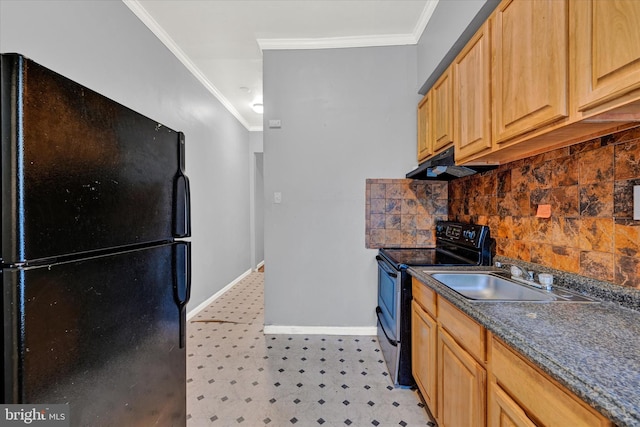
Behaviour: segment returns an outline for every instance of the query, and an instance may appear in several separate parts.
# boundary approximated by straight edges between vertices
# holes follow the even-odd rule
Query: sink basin
[[[479,273],[435,273],[431,274],[432,277],[445,285],[469,299],[476,300],[521,301],[555,301],[558,299],[552,294],[544,291],[540,291],[517,283],[492,273]]]

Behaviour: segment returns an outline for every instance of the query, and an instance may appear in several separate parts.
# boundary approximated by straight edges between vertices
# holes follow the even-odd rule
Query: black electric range
[[[381,248],[376,258],[378,262],[378,304],[376,311],[378,322],[378,339],[394,385],[409,387],[415,385],[411,370],[411,279],[406,270],[411,266],[418,266],[422,267],[491,265],[495,248],[495,241],[490,236],[489,227],[479,225],[439,220],[436,224],[436,248]]]

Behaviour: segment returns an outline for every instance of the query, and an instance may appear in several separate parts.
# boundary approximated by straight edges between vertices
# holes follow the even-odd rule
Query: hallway
[[[287,426],[428,426],[429,420],[416,392],[406,389],[397,389],[392,386],[375,336],[263,335],[263,273],[255,272],[248,276],[189,321],[188,325],[187,372],[187,423],[188,427],[213,426]]]

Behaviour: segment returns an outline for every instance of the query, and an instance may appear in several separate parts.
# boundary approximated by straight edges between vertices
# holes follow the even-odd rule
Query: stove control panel
[[[480,248],[485,240],[489,238],[489,231],[488,227],[474,224],[461,223],[445,221],[438,221],[436,224],[436,238],[454,243]]]

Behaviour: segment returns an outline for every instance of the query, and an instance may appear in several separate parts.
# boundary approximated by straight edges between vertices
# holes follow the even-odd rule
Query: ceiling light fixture
[[[264,109],[262,103],[254,103],[252,106],[253,111],[259,114],[263,114]]]

